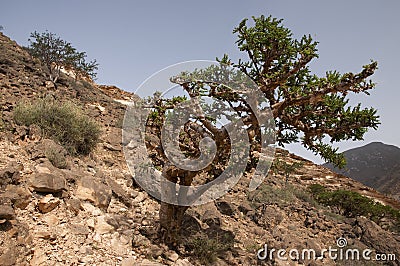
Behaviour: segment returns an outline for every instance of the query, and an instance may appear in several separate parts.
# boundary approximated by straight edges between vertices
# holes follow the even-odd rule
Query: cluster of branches
[[[188,100],[186,97],[178,96],[170,99],[161,97],[156,93],[153,98],[148,99],[147,106],[152,109],[146,124],[146,147],[149,152],[148,154],[155,166],[161,170],[164,178],[169,181],[184,186],[201,185],[210,182],[221,174],[225,169],[225,163],[229,158],[230,153],[231,141],[226,135],[224,128],[217,128],[214,123],[209,121],[210,117],[194,117],[185,123],[179,135],[179,143],[177,149],[183,152],[186,157],[192,159],[196,159],[201,155],[200,144],[201,140],[208,137],[215,140],[217,147],[217,153],[213,161],[203,169],[196,171],[190,171],[181,169],[173,164],[167,157],[167,153],[171,153],[171,150],[166,150],[162,143],[162,131],[167,122],[167,117],[171,114],[170,109],[176,111],[176,106]],[[174,245],[179,242],[180,228],[184,214],[189,206],[175,206],[161,201],[160,216],[160,229],[161,237],[166,243]],[[179,195],[184,198],[191,195]],[[196,81],[191,85],[195,86]],[[205,123],[209,127],[204,127]]]
[[[340,74],[336,71],[327,71],[323,78],[311,73],[308,65],[312,60],[318,57],[317,42],[309,35],[298,40],[293,38],[291,31],[283,26],[281,19],[262,16],[258,18],[253,17],[253,26],[249,27],[245,18],[234,31],[238,36],[237,42],[239,50],[245,52],[249,58],[248,62],[240,60],[235,64],[231,63],[226,55],[223,59],[224,63],[229,63],[242,71],[256,83],[269,101],[277,126],[277,138],[278,144],[283,145],[300,141],[304,147],[321,156],[325,160],[342,168],[346,163],[343,155],[338,153],[338,149],[332,147],[332,143],[347,140],[361,140],[369,128],[377,129],[380,123],[375,108],[361,108],[361,103],[354,107],[348,106],[347,93],[364,93],[369,95],[369,91],[376,86],[369,78],[377,68],[377,62],[372,61],[370,64],[364,65],[361,72]]]
[[[55,34],[47,31],[40,33],[34,31],[30,36],[28,50],[32,56],[37,57],[47,69],[49,73],[49,78],[55,85],[60,76],[62,68],[73,71],[75,75],[75,79],[77,80],[81,77],[86,77],[95,78],[98,67],[96,60],[86,62],[86,52],[80,52],[68,42],[63,40]]]
[[[344,156],[333,147],[333,143],[348,140],[361,140],[369,128],[377,129],[380,122],[375,108],[362,108],[360,103],[354,107],[348,106],[349,101],[347,97],[349,93],[367,93],[376,86],[369,78],[377,68],[376,61],[365,65],[359,73],[350,73],[341,74],[336,71],[327,71],[325,76],[321,77],[311,73],[308,64],[318,56],[317,43],[308,35],[298,39],[293,38],[291,31],[282,25],[282,20],[271,17],[254,17],[251,26],[245,18],[233,32],[237,35],[238,49],[247,55],[247,60],[240,60],[234,64],[227,55],[218,60],[222,65],[228,65],[241,72],[254,82],[268,101],[275,123],[275,134],[277,142],[280,146],[292,143],[299,142],[306,148],[321,156],[324,160],[340,167],[345,165]],[[221,75],[221,71],[209,68],[192,73],[184,73],[170,80],[181,86],[191,99],[202,97],[210,97],[227,103],[239,116],[244,122],[251,146],[248,168],[254,168],[260,150],[261,130],[253,109],[249,106],[241,93],[217,84],[204,82],[208,80],[216,80],[216,76]],[[224,161],[229,160],[229,150],[232,144],[224,127],[218,129],[215,117],[202,116],[192,120],[186,124],[180,140],[180,148],[190,157],[198,157],[198,140],[206,136],[213,138],[217,145],[216,163],[202,170],[211,177],[217,175],[224,169],[218,166]],[[173,166],[165,155],[161,142],[161,128],[168,109],[172,109],[185,99],[164,99],[157,96],[152,105],[153,112],[148,121],[147,126],[154,136],[147,138],[147,147],[154,152],[152,160],[162,168],[164,177],[173,182],[187,185],[194,184],[201,176],[200,172],[186,171]],[[168,242],[178,234],[180,221],[187,207],[161,203],[160,216],[160,225],[165,232],[164,239]]]

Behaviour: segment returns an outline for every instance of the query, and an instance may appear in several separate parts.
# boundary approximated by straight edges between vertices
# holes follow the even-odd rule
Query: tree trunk
[[[163,196],[161,196],[161,202],[159,214],[160,222],[160,230],[161,240],[165,243],[169,245],[175,246],[179,244],[180,238],[180,232],[183,220],[184,215],[189,206],[185,206],[175,205],[167,203],[162,200]],[[176,168],[176,166],[168,165],[164,166],[163,173],[163,177],[167,180],[174,183],[178,183],[181,185],[190,186],[196,173]],[[170,188],[162,186],[162,191],[171,193],[178,194],[178,198],[183,198],[184,200],[187,196],[187,190],[183,189],[178,190],[168,191]]]
[[[159,214],[160,220],[160,230],[161,238],[165,243],[169,245],[176,246],[180,241],[180,232],[183,220],[184,214],[188,207],[186,206],[182,206],[172,205],[167,203],[161,202],[160,210]]]

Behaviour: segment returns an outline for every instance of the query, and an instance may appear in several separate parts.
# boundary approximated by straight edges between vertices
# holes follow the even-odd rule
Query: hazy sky
[[[373,106],[379,110],[382,124],[378,130],[367,133],[365,142],[339,144],[342,149],[359,146],[374,141],[379,141],[400,146],[400,140],[396,134],[399,128],[398,109],[400,92],[398,86],[400,56],[398,50],[400,39],[400,0],[375,1],[365,0],[350,0],[323,1],[319,0],[287,1],[258,0],[248,1],[217,0],[211,1],[161,1],[104,1],[82,0],[58,1],[51,0],[41,1],[2,1],[0,8],[0,23],[4,28],[3,32],[22,45],[26,45],[30,32],[48,30],[57,34],[63,39],[69,41],[79,50],[87,52],[89,59],[96,58],[100,65],[97,82],[101,84],[112,84],[129,91],[134,91],[147,78],[160,69],[179,62],[198,59],[213,60],[227,52],[234,60],[242,55],[235,47],[235,37],[231,31],[244,18],[265,14],[284,19],[284,25],[290,28],[297,38],[305,34],[310,34],[320,42],[319,47],[320,58],[311,62],[312,70],[322,76],[326,71],[335,69],[341,72],[357,72],[372,59],[377,60],[379,64],[379,69],[372,79],[378,84],[371,96],[352,97],[352,102],[361,101],[365,107]],[[303,149],[293,145],[290,150],[307,158],[311,158],[320,162]]]

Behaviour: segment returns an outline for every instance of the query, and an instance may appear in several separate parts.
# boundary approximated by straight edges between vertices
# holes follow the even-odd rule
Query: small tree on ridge
[[[96,59],[86,63],[86,58],[87,56],[85,52],[78,52],[70,43],[63,40],[55,34],[47,31],[40,33],[36,32],[31,33],[29,41],[30,43],[28,49],[31,55],[39,59],[49,72],[49,80],[55,85],[60,76],[62,68],[74,70],[76,80],[77,79],[82,76],[88,76],[92,78],[95,78],[98,67]]]

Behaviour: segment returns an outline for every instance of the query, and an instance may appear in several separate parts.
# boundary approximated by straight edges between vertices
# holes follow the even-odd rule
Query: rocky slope
[[[390,195],[399,200],[400,200],[400,148],[394,146],[378,142],[374,142],[364,146],[348,150],[344,152],[347,162],[345,169],[339,169],[335,168],[331,165],[327,164],[325,166],[340,174],[348,176],[360,182],[381,192],[382,193]]]
[[[306,188],[311,184],[321,184],[331,189],[343,189],[355,191],[398,209],[399,203],[358,182],[281,150],[277,150],[277,157],[288,163],[301,162],[303,166],[291,174],[287,184],[283,174],[278,172],[269,174],[260,188],[249,195],[247,188],[248,180],[244,177],[235,188],[222,198],[214,202],[188,210],[183,231],[183,246],[174,251],[159,242],[157,234],[159,203],[149,196],[136,185],[125,163],[121,145],[121,124],[125,108],[124,101],[134,100],[135,96],[111,86],[100,86],[86,82],[75,82],[66,76],[61,77],[57,90],[46,80],[43,68],[18,45],[0,33],[0,84],[1,88],[0,177],[0,265],[203,265],[207,264],[222,265],[350,265],[347,261],[333,260],[326,255],[320,260],[297,259],[282,261],[275,257],[264,261],[257,260],[256,252],[266,244],[272,249],[315,249],[319,255],[323,248],[336,247],[336,238],[345,237],[349,247],[361,249],[369,248],[379,253],[395,253],[400,259],[400,238],[388,220],[384,217],[376,223],[364,217],[347,218],[340,215],[333,209],[319,205],[310,196]],[[84,108],[85,112],[101,124],[102,130],[101,141],[89,156],[71,157],[54,141],[44,138],[37,128],[19,126],[14,123],[12,114],[16,104],[49,94],[59,101],[72,100]],[[59,169],[51,163],[46,154],[47,149],[56,150],[66,158],[67,166],[63,169]],[[352,261],[352,265],[364,265],[365,262]],[[398,260],[388,263],[395,266]]]

